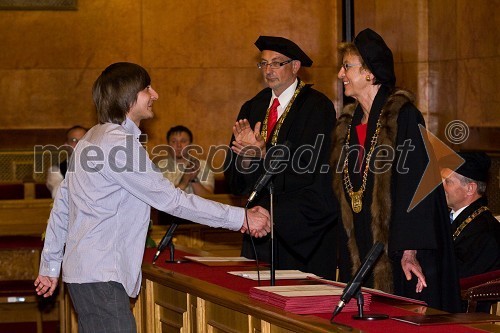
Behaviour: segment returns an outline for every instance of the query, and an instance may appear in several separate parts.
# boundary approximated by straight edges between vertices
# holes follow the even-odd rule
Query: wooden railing
[[[52,205],[52,199],[23,199],[21,200],[0,200],[0,236],[31,235],[40,235],[45,231],[50,212]],[[216,194],[205,197],[207,198],[222,203],[238,206],[242,206],[245,202],[244,198],[226,194]],[[164,228],[158,228],[160,234]]]
[[[22,200],[0,200],[0,236],[23,236],[40,235],[45,231],[52,204],[52,199],[26,199]]]

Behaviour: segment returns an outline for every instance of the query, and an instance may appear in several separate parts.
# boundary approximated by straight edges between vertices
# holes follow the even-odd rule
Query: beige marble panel
[[[428,94],[429,117],[432,119],[433,127],[432,132],[442,139],[444,138],[444,129],[449,122],[457,119],[457,89],[458,85],[457,78],[457,66],[456,61],[442,61],[429,63]]]
[[[500,18],[498,14],[500,7],[500,0],[494,0],[481,2],[464,0],[456,0],[458,24],[456,25],[458,53],[458,59],[481,58],[498,57],[500,53]]]
[[[101,70],[112,62],[129,61],[141,63],[150,71],[160,95],[156,121],[145,122],[144,127],[154,143],[162,143],[166,126],[183,122],[193,128],[201,140],[227,143],[231,125],[242,103],[253,96],[262,86],[260,77],[254,66],[259,54],[253,43],[260,34],[279,35],[294,39],[314,60],[314,67],[303,72],[302,77],[328,96],[340,107],[341,89],[336,76],[338,65],[336,46],[341,37],[340,0],[278,0],[272,3],[263,0],[247,1],[148,0],[132,1],[109,0],[105,1],[79,1],[77,11],[0,11],[0,97],[3,101],[0,116],[0,129],[66,128],[78,122],[88,127],[96,121],[90,95],[91,85]],[[494,14],[500,0],[472,2],[465,0],[418,1],[408,0],[356,0],[355,8],[356,32],[369,26],[382,35],[394,53],[398,85],[416,92],[418,105],[426,115],[432,131],[441,136],[447,123],[454,119],[462,119],[474,126],[485,127],[500,126],[498,97],[500,17]]]
[[[2,68],[48,68],[52,69],[65,68],[100,68],[112,62],[125,60],[137,62],[141,60],[141,3],[136,1],[107,0],[109,1],[79,1],[77,11],[0,11],[0,44],[2,48],[0,55],[0,64]]]
[[[286,37],[295,41],[318,64],[328,61],[335,55],[335,47],[337,39],[335,2],[327,0],[316,1],[288,0],[267,1],[259,0],[253,1],[237,0],[233,1],[217,0],[208,2],[195,0],[175,1],[152,0],[144,3],[144,56],[145,62],[161,68],[195,67],[236,68],[253,67],[258,58],[254,43],[259,35],[273,35]]]
[[[2,96],[2,112],[0,112],[0,123],[2,128],[15,129],[60,128],[67,128],[77,123],[87,127],[95,124],[96,118],[91,95],[91,88],[94,81],[99,74],[100,70],[38,69],[20,70],[0,70],[0,96]]]
[[[193,131],[195,143],[203,147],[203,155],[205,157],[211,145],[228,144],[231,136],[231,128],[243,103],[254,96],[259,90],[263,88],[258,70],[253,68],[231,69],[224,69],[179,68],[175,69],[151,69],[152,85],[159,94],[159,99],[154,105],[155,119],[142,122],[143,131],[149,133],[148,150],[151,151],[154,146],[164,144],[166,131],[171,127],[177,125],[185,125]]]
[[[400,1],[394,0],[388,1],[376,1],[376,27],[372,28],[380,34],[393,53],[395,63],[406,62],[413,62],[418,60],[418,54],[417,50],[418,46],[419,22],[419,15],[418,8],[420,1],[404,0]]]
[[[428,62],[419,62],[417,63],[406,63],[397,65],[396,70],[397,74],[402,73],[398,78],[398,86],[412,92],[415,97],[415,104],[422,114],[425,120],[427,129],[434,134],[439,134],[439,125],[443,118],[444,113],[439,111],[441,103],[433,100],[437,94],[437,90],[441,88],[438,81],[441,80],[439,71],[435,68],[431,69]]]
[[[202,157],[208,154],[211,145],[228,145],[232,133],[231,129],[242,105],[265,87],[259,70],[255,68],[221,69],[192,68],[188,69],[178,68],[180,69],[151,69],[152,83],[153,87],[159,94],[159,100],[154,103],[155,119],[142,122],[141,127],[148,135],[148,149],[151,153],[154,146],[165,144],[165,133],[170,127],[181,124],[189,127],[193,131],[195,143],[203,147]],[[324,93],[333,100],[332,93],[336,83],[333,69],[328,70],[321,68],[314,71],[308,69],[305,81],[309,83],[314,83],[314,87]],[[221,163],[223,155],[218,153],[216,157],[216,163]]]
[[[500,57],[485,58],[461,60],[458,61],[457,72],[458,89],[457,94],[457,117],[466,122],[469,126],[478,127],[500,127],[500,87],[498,79],[500,76]]]
[[[377,15],[376,14],[376,10],[377,0],[359,0],[355,2],[354,11],[355,31],[354,33],[355,35],[365,28],[370,28],[377,31],[376,22]]]
[[[419,47],[419,35],[426,26],[422,26],[425,21],[425,2],[409,0],[389,0],[385,1],[367,0],[355,1],[355,34],[366,28],[370,28],[380,34],[392,51],[394,56],[395,63],[417,61],[419,55],[417,51]]]
[[[321,92],[327,96],[334,104],[337,110],[337,112],[343,98],[342,87],[341,81],[337,78],[338,70],[337,66],[333,67],[317,68],[312,68],[307,71],[312,74],[308,77],[301,75],[300,76],[305,82],[313,84],[313,88]],[[340,86],[341,92],[340,94],[336,93]]]
[[[428,19],[429,43],[429,61],[436,61],[452,59],[456,59],[457,53],[457,26],[462,24],[462,23],[457,16],[457,8],[456,4],[457,0],[441,0],[439,1],[428,1],[429,8],[428,13],[429,21]]]

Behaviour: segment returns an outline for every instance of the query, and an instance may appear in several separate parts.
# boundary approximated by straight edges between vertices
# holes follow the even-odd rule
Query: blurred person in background
[[[66,131],[66,140],[63,148],[67,153],[67,158],[63,161],[55,165],[51,165],[47,172],[46,179],[46,185],[51,193],[52,198],[55,198],[56,193],[66,174],[68,167],[68,162],[72,153],[78,142],[86,133],[87,129],[81,126],[77,125],[72,127]]]

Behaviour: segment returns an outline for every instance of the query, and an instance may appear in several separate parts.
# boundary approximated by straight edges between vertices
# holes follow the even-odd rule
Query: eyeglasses
[[[355,64],[344,63],[343,65],[342,63],[342,66],[346,72],[350,67],[361,66],[363,65],[359,63]]]
[[[264,61],[257,63],[257,67],[260,69],[267,69],[267,65],[268,66],[272,69],[278,69],[283,66],[293,61],[293,59],[290,59],[282,62],[274,61],[269,63],[265,61]]]

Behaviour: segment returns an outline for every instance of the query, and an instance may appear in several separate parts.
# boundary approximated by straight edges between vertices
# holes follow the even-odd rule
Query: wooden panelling
[[[218,0],[206,2],[193,0],[184,1],[142,0],[124,5],[120,0],[112,0],[104,2],[79,2],[77,11],[0,11],[0,46],[0,96],[4,102],[0,118],[0,130],[66,129],[77,123],[89,127],[97,122],[91,96],[91,86],[97,76],[108,64],[119,61],[138,62],[148,69],[160,97],[154,106],[156,119],[142,123],[142,128],[148,135],[148,149],[165,142],[165,133],[171,126],[182,124],[190,127],[195,135],[195,142],[204,148],[202,156],[207,156],[212,146],[228,145],[231,134],[231,127],[243,102],[255,95],[263,86],[262,79],[255,65],[259,53],[253,44],[259,35],[277,35],[290,38],[299,44],[314,61],[313,68],[301,70],[300,76],[332,99],[337,107],[341,106],[341,85],[336,76],[339,65],[335,48],[341,38],[341,0],[319,0],[315,1],[277,0],[271,5],[266,1],[230,1]],[[460,119],[475,127],[500,127],[498,85],[499,57],[498,46],[499,26],[496,19],[484,19],[499,2],[472,2],[464,0],[421,1],[403,0],[355,0],[355,33],[369,26],[381,34],[393,51],[399,85],[416,92],[418,106],[425,115],[430,131],[444,139],[444,129],[451,120]],[[4,140],[0,132],[0,146],[28,145],[27,141]],[[220,165],[224,157],[220,154],[213,159],[214,165]],[[38,144],[52,139],[39,138]],[[499,143],[493,150],[500,150]]]
[[[313,315],[298,315],[255,300],[250,297],[245,293],[235,292],[228,287],[224,287],[204,281],[202,276],[197,277],[183,274],[147,263],[143,263],[143,288],[139,298],[145,297],[142,302],[142,318],[148,322],[146,332],[158,333],[162,332],[233,333],[286,333],[299,332],[303,333],[350,332],[361,332],[360,329],[342,324],[333,324],[326,318]],[[178,307],[180,299],[182,304],[180,308],[184,309],[184,295],[189,295],[188,300],[196,299],[196,312],[191,312],[196,316],[197,324],[184,321],[182,328],[163,325],[158,312],[151,312],[151,308],[160,301],[154,297],[155,291],[162,286],[178,292],[183,296],[179,297],[165,298],[167,294],[161,295],[161,302],[168,303],[170,307]],[[383,303],[387,302],[402,309],[406,309],[413,312],[418,311],[425,314],[435,314],[443,312],[434,309],[408,304],[397,304],[397,301],[380,298],[375,301]],[[497,326],[492,324],[473,325],[488,331],[497,332]],[[402,327],[392,327],[388,320],[386,324],[388,331],[401,331]],[[138,325],[142,328],[144,323],[138,321]],[[370,332],[371,328],[368,328],[362,332]],[[374,331],[381,327],[374,327]]]
[[[78,3],[78,10],[69,12],[43,11],[0,11],[0,46],[0,95],[4,103],[0,115],[0,130],[47,129],[66,129],[78,123],[89,128],[97,122],[91,96],[91,88],[94,81],[104,68],[113,62],[126,61],[140,63],[151,73],[153,87],[159,92],[159,100],[154,104],[155,120],[142,122],[142,128],[148,135],[148,149],[165,142],[165,133],[170,127],[180,124],[188,126],[194,133],[196,143],[203,147],[205,157],[212,145],[228,145],[231,135],[231,128],[242,104],[263,88],[261,73],[255,65],[260,53],[254,44],[259,35],[277,35],[290,38],[297,42],[314,61],[312,69],[302,69],[301,76],[332,99],[336,99],[337,81],[335,77],[337,66],[336,44],[339,40],[339,1],[323,0],[310,1],[294,0],[277,0],[271,4],[264,0],[249,1],[143,0],[125,3],[118,0],[104,1],[83,1]],[[216,155],[215,164],[220,165],[224,156]]]
[[[485,128],[498,130],[500,126],[500,102],[499,87],[500,55],[498,47],[500,33],[498,19],[483,19],[500,2],[472,2],[465,0],[422,1],[374,0],[354,0],[356,33],[365,28],[369,27],[380,33],[394,54],[397,84],[414,92],[417,97],[417,106],[424,114],[429,130],[446,143],[452,145],[446,138],[446,127],[454,120],[461,120],[470,128]],[[488,135],[483,131],[478,131],[479,137],[472,142],[464,142],[463,145],[490,152],[500,152],[500,141],[488,141]]]
[[[0,200],[0,235],[3,236],[26,235],[36,235],[41,236],[46,229],[48,217],[51,209],[52,201],[51,199],[29,199],[25,200]]]

